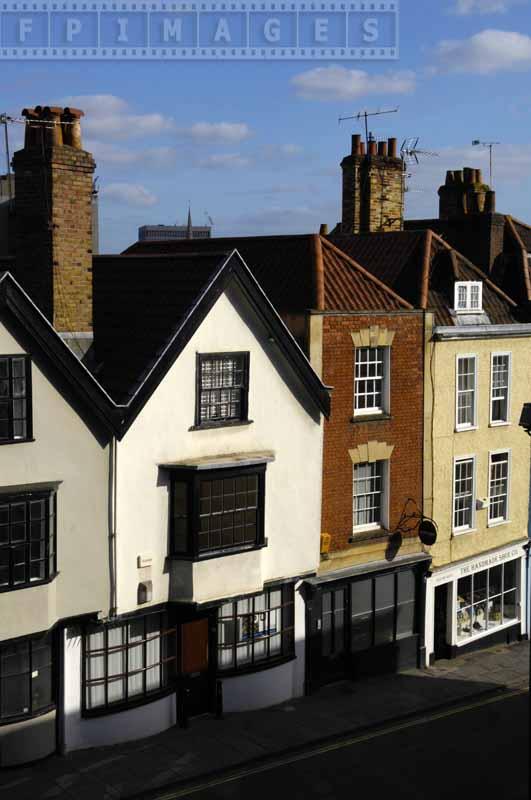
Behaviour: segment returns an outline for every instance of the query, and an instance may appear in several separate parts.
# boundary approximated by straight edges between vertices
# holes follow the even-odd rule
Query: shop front
[[[390,673],[405,668],[418,666],[423,659],[424,629],[425,579],[431,560],[429,555],[420,554],[388,562],[377,562],[334,572],[306,580],[307,633],[306,689],[308,694],[319,687],[337,680],[352,679],[366,675]]]
[[[526,556],[524,547],[527,541],[518,543],[433,571],[427,582],[426,607],[426,664],[432,663],[437,659],[454,657],[465,651],[490,646],[495,643],[512,641],[526,634],[526,578],[525,574]]]

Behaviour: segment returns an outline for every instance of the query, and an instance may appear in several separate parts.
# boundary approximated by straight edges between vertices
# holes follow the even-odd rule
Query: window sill
[[[5,719],[0,719],[0,727],[6,726],[23,722],[29,720],[35,719],[45,715],[56,709],[56,704],[52,703],[44,708],[32,714],[22,714]]]
[[[503,427],[507,427],[511,425],[511,422],[507,421],[503,422],[491,422],[489,423],[489,427],[494,428]]]
[[[460,433],[479,430],[478,429],[479,426],[475,425],[470,426],[456,427],[455,428],[455,433]]]
[[[200,562],[212,559],[260,550],[268,546],[268,540],[267,538],[261,543],[242,547],[240,546],[235,547],[209,551],[196,556],[183,554],[169,554],[168,559],[172,561],[181,561]]]
[[[16,591],[26,589],[30,589],[38,586],[42,586],[53,582],[60,573],[58,570],[54,574],[43,580],[35,581],[18,585],[5,587],[0,587],[0,593]]]
[[[294,655],[283,656],[273,659],[266,660],[244,668],[227,670],[222,670],[218,667],[217,672],[217,676],[219,679],[236,677],[264,671],[270,669],[277,667],[295,660],[298,658]]]
[[[164,698],[176,692],[176,686],[172,685],[152,694],[144,696],[135,700],[112,704],[104,708],[96,708],[92,709],[82,708],[82,718],[93,718],[112,715],[112,714],[119,713],[137,708]]]
[[[492,528],[499,527],[505,525],[511,524],[511,520],[506,520],[502,519],[504,520],[494,520],[487,523],[487,528]]]
[[[457,648],[462,647],[470,643],[494,634],[499,631],[509,628],[516,625],[520,625],[520,619],[514,619],[504,623],[500,624],[485,631],[469,636],[465,638],[457,639],[455,645]]]
[[[246,426],[253,424],[254,420],[235,420],[233,421],[224,421],[210,422],[192,426],[187,430],[192,431],[209,430],[221,428]]]
[[[354,415],[350,420],[351,423],[356,424],[371,422],[382,421],[388,421],[392,419],[391,415],[387,413],[373,413],[375,414],[358,415]]]
[[[24,438],[26,439],[4,440],[0,441],[0,446],[4,445],[8,445],[25,444],[35,442],[35,438]]]
[[[457,537],[472,533],[477,533],[477,528],[466,528],[468,529],[458,530],[453,530],[452,533],[453,537]]]

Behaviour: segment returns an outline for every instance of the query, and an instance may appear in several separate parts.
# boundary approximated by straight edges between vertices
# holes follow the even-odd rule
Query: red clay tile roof
[[[272,303],[280,314],[301,313],[310,309],[372,311],[410,309],[410,305],[382,282],[323,237],[314,234],[242,237],[226,237],[201,240],[181,240],[154,242],[138,242],[126,250],[125,254],[141,254],[145,256],[163,253],[208,252],[215,249],[227,251],[237,249]],[[321,285],[318,279],[319,274],[318,265],[321,257],[323,267]]]
[[[480,270],[460,253],[449,246],[437,233],[427,230],[355,235],[335,234],[330,237],[333,242],[362,264],[373,274],[390,286],[417,308],[426,308],[434,312],[437,325],[453,325],[456,318],[450,313],[454,303],[453,287],[455,280],[481,280],[483,284],[483,307],[492,324],[505,324],[520,321],[515,313],[516,304]],[[427,299],[423,299],[423,283],[427,278]],[[430,250],[428,261],[425,257],[428,241]],[[425,268],[429,266],[429,272],[426,276]]]

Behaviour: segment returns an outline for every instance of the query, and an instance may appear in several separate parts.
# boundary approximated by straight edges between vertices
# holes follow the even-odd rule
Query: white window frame
[[[355,417],[386,415],[390,414],[390,382],[391,346],[377,346],[375,347],[356,347],[354,351],[354,408],[353,413]],[[382,394],[382,406],[362,409],[357,409],[356,406],[358,394],[357,389],[356,367],[358,351],[367,349],[377,350],[379,349],[383,351],[383,357],[382,362],[383,366],[382,387],[381,396]]]
[[[354,525],[354,486],[355,468],[366,463],[379,463],[377,462],[361,462],[358,464],[353,464],[353,470],[352,474],[353,478],[352,487],[352,526],[353,534],[377,530],[386,530],[388,526],[389,496],[389,477],[390,473],[389,464],[389,460],[379,460],[382,466],[382,487],[380,509],[381,507],[380,522],[367,525]]]
[[[475,531],[476,527],[476,455],[469,454],[454,457],[453,466],[452,504],[452,531],[454,535],[459,535]],[[455,527],[456,480],[457,464],[464,461],[472,461],[472,492],[471,515],[470,525]]]
[[[489,423],[491,427],[505,426],[510,424],[511,414],[512,363],[512,353],[503,351],[491,353],[490,387],[490,396],[489,400],[490,404],[489,413]],[[494,372],[493,370],[495,357],[508,357],[508,373],[507,396],[507,419],[504,421],[493,420],[492,414],[493,406],[493,382]]]
[[[482,313],[483,311],[482,295],[483,283],[480,281],[457,281],[454,285],[454,307],[455,313],[459,314]],[[478,308],[473,308],[471,304],[472,287],[478,287]],[[464,287],[466,291],[466,307],[459,307],[459,290]]]
[[[455,376],[455,430],[458,432],[463,431],[474,430],[478,429],[478,362],[477,355],[473,353],[456,355]],[[459,363],[461,359],[474,359],[474,391],[473,414],[473,423],[459,423],[458,411],[459,405]]]
[[[511,483],[511,467],[512,455],[510,447],[494,450],[489,452],[488,469],[488,497],[489,501],[488,514],[488,520],[487,527],[496,527],[500,525],[508,524],[510,521],[510,505]],[[507,485],[506,508],[506,518],[497,518],[491,519],[490,513],[491,487],[491,475],[492,457],[501,454],[507,454]]]

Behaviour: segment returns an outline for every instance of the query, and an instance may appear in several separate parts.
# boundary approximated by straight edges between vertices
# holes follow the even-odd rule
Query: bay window
[[[0,591],[4,591],[34,585],[52,578],[56,573],[56,496],[54,492],[28,492],[9,495],[0,495]]]
[[[83,691],[86,711],[111,709],[116,705],[137,704],[148,700],[168,687],[174,674],[176,656],[175,652],[176,630],[169,627],[166,613],[153,613],[105,625],[89,625],[84,636],[84,668]]]
[[[200,558],[210,555],[241,551],[263,546],[265,542],[264,533],[265,464],[247,468],[208,470],[189,470],[183,469],[174,471],[171,492],[171,507],[172,555]]]
[[[518,593],[518,573],[520,560],[513,560],[459,579],[457,587],[457,640],[463,641],[501,626],[516,622],[519,618]]]
[[[36,715],[52,708],[54,704],[52,667],[52,643],[50,633],[41,636],[0,643],[0,723]]]
[[[269,589],[263,593],[224,604],[218,611],[218,668],[221,672],[248,670],[276,660],[294,656],[294,584],[286,584],[278,587]]]

